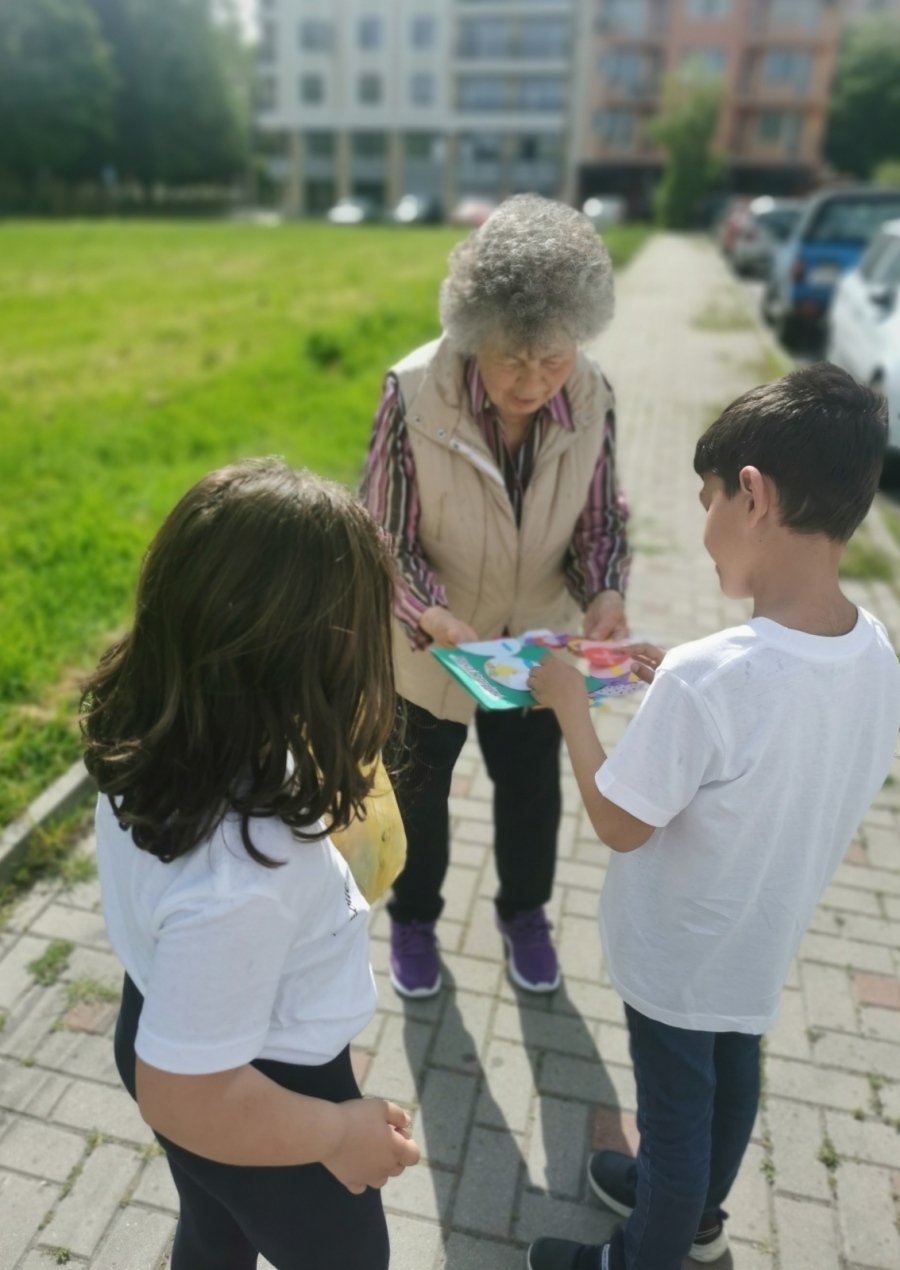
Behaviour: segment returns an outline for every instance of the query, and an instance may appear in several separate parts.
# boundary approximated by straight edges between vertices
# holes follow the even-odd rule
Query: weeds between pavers
[[[25,895],[36,882],[44,880],[59,880],[70,886],[96,878],[96,864],[92,858],[75,853],[74,849],[86,834],[93,820],[93,796],[76,808],[48,825],[35,828],[31,834],[23,856],[9,879],[0,884],[0,930],[8,919],[17,901]]]
[[[37,983],[43,986],[53,986],[68,967],[69,961],[75,945],[66,940],[53,940],[47,946],[43,954],[28,964],[26,968]]]

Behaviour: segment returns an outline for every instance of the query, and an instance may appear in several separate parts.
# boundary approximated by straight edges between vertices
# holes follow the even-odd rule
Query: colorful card
[[[628,695],[645,685],[634,672],[632,660],[620,645],[545,631],[533,631],[520,636],[460,645],[454,649],[430,649],[432,653],[441,663],[485,709],[494,710],[534,707],[535,701],[527,686],[528,676],[533,666],[555,651],[561,653],[570,664],[575,664],[586,676],[590,705],[601,705],[607,698]]]

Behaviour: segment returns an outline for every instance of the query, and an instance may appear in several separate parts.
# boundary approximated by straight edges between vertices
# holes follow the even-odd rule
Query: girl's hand
[[[582,704],[587,707],[587,687],[585,677],[573,667],[566,664],[551,654],[534,667],[528,677],[528,688],[541,706],[549,707],[557,712],[568,704]]]
[[[479,640],[478,634],[472,627],[458,619],[446,608],[434,605],[423,613],[419,622],[420,629],[430,636],[436,645],[441,648],[452,648],[462,643],[473,643]]]
[[[352,1194],[361,1194],[369,1187],[379,1189],[385,1185],[389,1178],[399,1176],[405,1168],[417,1164],[420,1157],[419,1149],[408,1133],[411,1120],[408,1114],[395,1104],[376,1099],[362,1098],[336,1105],[344,1125],[337,1148],[321,1162]]]
[[[634,661],[634,673],[646,683],[652,683],[658,668],[665,655],[665,651],[655,646],[644,643],[627,645],[624,650]]]

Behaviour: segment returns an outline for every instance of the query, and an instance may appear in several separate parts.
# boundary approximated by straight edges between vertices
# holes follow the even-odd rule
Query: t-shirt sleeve
[[[715,779],[721,765],[722,746],[717,729],[707,707],[696,690],[672,673],[661,669],[624,736],[596,776],[597,787],[608,800],[645,823],[658,828],[665,826],[691,802],[701,785]]]
[[[182,1074],[208,1074],[244,1065],[259,1055],[270,1028],[273,1007],[289,949],[296,934],[296,925],[286,908],[271,895],[249,892],[182,907],[162,920],[135,1043],[136,1052],[143,1061],[161,1070]]]

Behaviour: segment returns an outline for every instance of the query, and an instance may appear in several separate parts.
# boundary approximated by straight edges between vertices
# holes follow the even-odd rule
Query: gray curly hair
[[[565,338],[581,344],[597,336],[613,315],[614,303],[612,264],[607,250],[588,217],[563,204],[536,195],[522,194],[504,201],[477,232],[454,248],[449,259],[449,272],[440,291],[440,318],[452,346],[463,355],[475,354],[490,339],[500,339],[508,348],[540,349]]]

